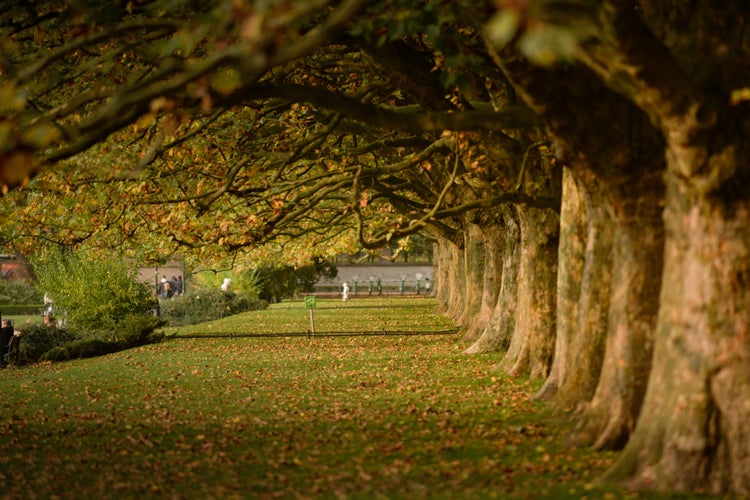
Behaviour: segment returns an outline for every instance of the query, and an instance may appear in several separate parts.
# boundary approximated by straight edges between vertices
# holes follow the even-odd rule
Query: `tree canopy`
[[[332,252],[350,251],[358,244],[370,249],[426,229],[451,239],[458,238],[455,218],[468,211],[509,201],[555,205],[559,199],[536,200],[521,189],[518,167],[544,145],[512,131],[539,123],[533,112],[516,102],[511,86],[487,89],[490,53],[477,39],[479,9],[428,2],[415,11],[408,3],[370,4],[366,2],[270,2],[263,8],[230,2],[208,2],[200,6],[156,1],[93,5],[85,10],[72,3],[54,2],[8,6],[3,16],[5,46],[3,92],[9,97],[3,138],[3,191],[24,184],[26,188],[12,195],[14,221],[2,234],[22,246],[29,236],[62,243],[119,247],[133,241],[158,258],[178,248],[201,255],[250,247],[257,249],[270,241],[287,247],[303,241],[293,253],[309,259],[308,248]],[[472,135],[478,130],[495,136],[503,163],[480,149]]]

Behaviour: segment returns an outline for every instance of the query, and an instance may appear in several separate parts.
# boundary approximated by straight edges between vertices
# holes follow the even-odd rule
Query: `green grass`
[[[3,315],[3,318],[5,318],[13,320],[14,324],[17,328],[25,324],[39,324],[43,323],[43,319],[42,315]]]
[[[566,448],[562,445],[571,421],[553,415],[531,399],[539,383],[508,377],[496,371],[497,356],[463,356],[466,345],[455,335],[246,338],[180,338],[99,358],[5,370],[0,375],[0,490],[4,498],[549,498],[620,497],[625,491],[593,487],[592,482],[611,463],[614,455]],[[338,309],[325,308],[344,304],[322,301],[315,312],[319,327],[330,330],[441,329],[452,326],[437,314],[432,300],[395,300],[388,302],[353,301]],[[197,327],[168,330],[173,333],[261,332],[306,330],[310,316],[300,303],[289,303],[264,311],[247,313]]]

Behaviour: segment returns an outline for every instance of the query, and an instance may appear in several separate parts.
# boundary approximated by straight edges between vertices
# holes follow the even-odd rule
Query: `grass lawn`
[[[15,326],[18,327],[22,326],[24,324],[30,323],[35,324],[39,324],[43,323],[43,319],[42,315],[39,314],[35,315],[4,315],[1,317],[13,320]]]
[[[552,415],[530,398],[540,383],[510,378],[495,370],[498,356],[461,354],[466,345],[456,335],[412,336],[174,338],[158,344],[93,359],[9,369],[0,373],[0,490],[3,498],[576,498],[624,497],[624,490],[594,487],[591,482],[611,464],[615,455],[562,447],[570,420]],[[438,312],[430,299],[376,299],[347,302],[319,301],[315,325],[320,331],[441,330],[452,327]],[[307,331],[310,317],[302,303],[287,303],[268,310],[243,314],[196,327],[168,329],[167,333],[192,335],[237,332],[255,333]]]

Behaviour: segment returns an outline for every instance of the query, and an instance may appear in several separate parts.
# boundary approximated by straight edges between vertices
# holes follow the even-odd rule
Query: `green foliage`
[[[82,332],[38,324],[31,324],[22,326],[16,325],[16,329],[22,332],[19,353],[19,364],[23,365],[34,363],[40,361],[45,354],[51,350],[71,342],[74,342],[82,337]]]
[[[36,304],[41,303],[42,299],[35,286],[29,283],[22,281],[10,281],[0,279],[0,305],[17,304]]]
[[[36,304],[18,304],[0,305],[0,312],[3,316],[14,315],[41,315],[44,305],[40,303]]]
[[[258,270],[258,273],[261,287],[260,298],[270,303],[274,303],[279,302],[285,298],[292,297],[296,289],[296,278],[294,272],[294,268],[290,266],[279,266],[275,267],[264,267]]]
[[[191,275],[191,282],[194,282],[196,287],[201,290],[220,289],[224,279],[228,278],[232,280],[232,291],[239,293],[251,299],[258,299],[260,287],[258,274],[255,270],[245,271],[230,269],[225,271],[214,272],[204,271]]]
[[[95,336],[88,336],[90,337],[78,339],[60,346],[57,346],[45,353],[41,358],[42,361],[54,361],[59,362],[73,359],[94,357],[109,354],[120,350],[118,343],[106,338]]]
[[[163,338],[163,334],[154,331],[167,324],[166,320],[153,316],[138,316],[134,315],[126,318],[120,323],[114,333],[114,337],[118,339],[123,348],[131,348],[153,343],[158,342]]]
[[[75,253],[58,253],[49,254],[36,260],[35,265],[40,288],[52,297],[57,317],[63,315],[70,324],[86,329],[93,330],[110,328],[130,316],[139,314],[146,315],[155,307],[151,287],[137,280],[135,267],[116,256],[106,256],[90,257]]]
[[[312,263],[301,267],[286,266],[264,267],[258,270],[258,279],[261,288],[260,295],[262,299],[272,303],[279,302],[284,299],[293,297],[298,292],[309,293],[313,291],[313,287],[322,277],[335,278],[338,272],[337,268],[329,263],[323,258],[314,258]]]
[[[166,323],[162,319],[151,316],[128,316],[113,329],[104,331],[87,331],[59,328],[53,326],[33,325],[26,325],[18,329],[22,332],[22,340],[20,344],[20,364],[28,364],[40,361],[61,361],[99,356],[161,341],[164,335],[155,331]]]
[[[250,299],[244,295],[231,292],[224,292],[217,288],[191,290],[187,294],[160,302],[161,316],[172,325],[192,325],[225,317],[248,311],[263,309],[268,306],[266,301],[255,299]]]

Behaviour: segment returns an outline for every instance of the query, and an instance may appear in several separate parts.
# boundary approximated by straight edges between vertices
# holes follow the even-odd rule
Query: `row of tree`
[[[498,352],[504,370],[546,379],[539,397],[581,416],[574,442],[624,450],[609,477],[647,488],[747,493],[750,489],[750,421],[746,417],[750,400],[750,223],[748,132],[750,15],[741,0],[420,1],[208,2],[119,1],[79,3],[6,1],[0,11],[0,176],[6,220],[0,223],[0,236],[23,251],[45,241],[79,244],[162,258],[177,250],[199,260],[223,258],[301,265],[314,257],[372,248],[422,232],[437,240],[437,296],[442,308],[462,325],[472,352]]]

